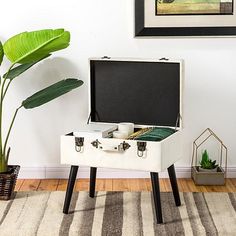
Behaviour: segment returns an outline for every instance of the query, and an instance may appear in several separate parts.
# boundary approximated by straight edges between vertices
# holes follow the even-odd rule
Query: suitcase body
[[[111,168],[137,170],[153,172],[159,172],[165,170],[181,158],[182,148],[182,121],[183,65],[182,61],[176,61],[149,59],[128,59],[94,58],[89,60],[90,78],[89,94],[90,102],[89,101],[91,122],[116,124],[120,122],[134,122],[136,127],[172,127],[176,132],[161,141],[135,140],[131,140],[108,138],[76,137],[71,134],[61,136],[61,163],[78,166],[87,166]]]
[[[76,146],[76,139],[79,138],[72,135],[61,136],[61,163],[66,164],[82,166],[88,166],[123,169],[138,170],[153,172],[160,172],[167,169],[172,164],[181,158],[182,149],[181,136],[181,131],[178,131],[160,142],[150,141],[142,142],[134,140],[128,140],[108,138],[92,139],[94,138],[84,138],[83,145],[79,152]],[[139,151],[139,145],[145,144],[145,151]],[[130,147],[126,149],[122,147],[124,144]]]

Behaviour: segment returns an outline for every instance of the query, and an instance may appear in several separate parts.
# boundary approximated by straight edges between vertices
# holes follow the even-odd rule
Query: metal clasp
[[[119,145],[121,148],[121,149],[125,151],[126,150],[130,148],[130,145],[124,141],[124,142]]]
[[[78,152],[82,152],[82,148],[84,145],[84,138],[80,137],[75,137],[75,150]]]
[[[143,157],[144,155],[145,150],[146,152],[146,147],[147,143],[145,142],[137,142],[138,149],[137,150],[137,154],[139,157]]]
[[[98,148],[98,145],[101,144],[98,140],[97,138],[96,140],[91,143],[92,145],[93,146],[97,148]]]

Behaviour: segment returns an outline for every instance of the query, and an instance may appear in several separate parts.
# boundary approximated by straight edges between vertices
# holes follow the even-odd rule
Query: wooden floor
[[[151,191],[151,186],[150,179],[97,179],[96,186],[96,191]],[[67,184],[67,180],[63,179],[23,179],[18,179],[15,190],[18,191],[65,191]],[[226,186],[197,186],[193,183],[192,179],[178,179],[178,184],[180,192],[236,192],[236,179],[226,179]],[[75,190],[78,191],[88,191],[89,185],[89,179],[81,179],[76,181]],[[167,192],[171,190],[169,179],[160,179],[160,188],[162,192]]]

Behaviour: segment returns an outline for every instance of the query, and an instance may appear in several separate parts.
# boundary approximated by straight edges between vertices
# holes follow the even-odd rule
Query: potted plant
[[[60,81],[48,87],[41,90],[22,101],[16,109],[11,120],[8,130],[3,130],[3,107],[5,98],[12,83],[17,77],[29,69],[33,66],[51,56],[52,53],[66,48],[69,46],[70,38],[70,33],[62,29],[45,29],[47,30],[42,30],[30,32],[24,32],[14,36],[9,39],[3,44],[0,41],[0,66],[1,66],[4,56],[9,60],[11,64],[8,70],[0,78],[1,87],[0,88],[0,199],[9,200],[14,190],[16,180],[20,167],[15,165],[8,165],[8,162],[10,154],[10,147],[8,147],[8,141],[16,118],[19,111],[24,108],[27,109],[38,107],[82,85],[82,81],[77,79],[71,78]]]
[[[199,171],[204,172],[217,172],[218,165],[216,164],[216,160],[212,161],[209,157],[209,155],[207,151],[208,150],[204,150],[203,155],[202,153],[202,158],[200,162],[200,164]]]
[[[222,168],[217,164],[216,165],[216,160],[212,161],[209,157],[207,150],[204,150],[203,154],[202,152],[202,157],[200,163],[199,161],[200,166],[193,166],[192,169],[192,177],[196,185],[224,185],[225,181],[224,174],[225,176],[225,174]]]

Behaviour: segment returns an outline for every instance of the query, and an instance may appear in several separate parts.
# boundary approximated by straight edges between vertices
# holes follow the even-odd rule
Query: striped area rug
[[[71,204],[71,213],[67,215],[62,214],[62,208],[64,200],[65,192],[18,192],[14,200],[6,202],[0,200],[0,236],[31,236],[35,235],[46,236],[61,236],[72,235],[87,236],[91,235],[100,236],[110,236],[123,235],[127,236],[178,235],[185,235],[189,236],[194,235],[236,235],[236,193],[181,193],[182,206],[175,207],[172,193],[162,193],[162,205],[165,224],[159,225],[154,223],[152,200],[150,192],[97,192],[97,197],[93,199],[89,198],[87,192],[74,192]]]

